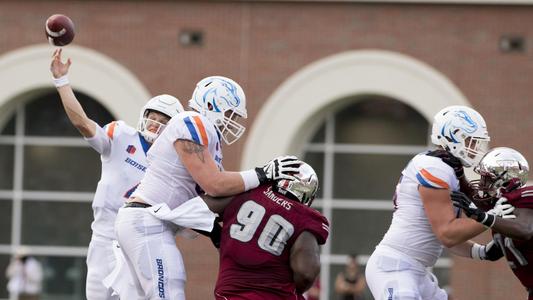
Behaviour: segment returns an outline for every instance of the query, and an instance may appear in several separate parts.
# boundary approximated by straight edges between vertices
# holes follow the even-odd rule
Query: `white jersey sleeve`
[[[210,141],[208,131],[206,130],[206,126],[213,126],[205,123],[205,119],[204,121],[199,115],[192,115],[184,114],[172,119],[173,126],[169,126],[164,130],[169,130],[168,135],[171,140],[189,140],[203,146],[208,146]]]
[[[402,172],[404,176],[411,178],[412,180],[425,187],[439,189],[459,190],[459,182],[452,168],[445,163],[439,158],[421,154],[414,157],[413,159],[406,169]]]
[[[114,121],[102,127],[95,123],[96,127],[95,134],[93,137],[88,138],[84,138],[89,144],[93,149],[103,156],[109,156],[111,149],[111,145],[115,132],[117,126],[120,126],[121,121]]]

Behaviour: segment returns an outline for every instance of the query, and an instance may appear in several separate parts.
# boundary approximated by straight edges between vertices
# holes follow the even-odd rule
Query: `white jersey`
[[[147,166],[146,153],[150,146],[138,132],[137,130],[121,121],[116,121],[108,124],[103,128],[96,124],[96,132],[94,136],[86,139],[91,146],[100,154],[102,163],[101,178],[98,183],[94,198],[92,205],[94,213],[94,220],[91,226],[93,233],[102,236],[112,239],[115,239],[114,228],[114,223],[118,210],[130,196],[138,185],[144,175]]]
[[[459,182],[454,173],[453,169],[442,161],[440,158],[428,156],[422,153],[414,157],[403,171],[399,182],[396,188],[394,199],[395,210],[393,216],[392,222],[380,245],[388,246],[401,252],[415,259],[427,267],[433,266],[441,254],[443,246],[432,231],[431,225],[425,213],[422,201],[418,189],[420,185],[431,188],[440,189],[447,189],[455,191],[459,190]]]
[[[189,172],[183,164],[174,147],[175,140],[189,140],[206,147],[221,171],[222,169],[222,155],[220,137],[214,126],[208,119],[196,112],[190,111],[177,114],[169,121],[165,129],[155,142],[148,153],[148,157],[149,167],[137,190],[134,192],[133,196],[138,197],[150,205],[155,205],[161,203],[166,203],[170,209],[173,209],[190,199],[198,195],[200,188],[193,179]]]

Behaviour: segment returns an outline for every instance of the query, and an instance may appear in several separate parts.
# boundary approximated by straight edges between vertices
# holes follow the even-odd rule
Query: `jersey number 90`
[[[269,217],[258,239],[258,246],[262,249],[274,255],[279,256],[283,251],[287,241],[294,233],[294,226],[288,221],[280,215],[275,214]],[[247,200],[240,208],[237,214],[237,223],[230,226],[230,236],[233,238],[242,242],[247,242],[251,240],[262,221],[266,211],[264,207],[252,200]]]

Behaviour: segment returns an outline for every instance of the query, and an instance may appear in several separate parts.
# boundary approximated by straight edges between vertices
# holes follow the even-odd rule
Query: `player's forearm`
[[[72,89],[69,84],[64,86],[57,88],[59,94],[64,108],[67,115],[72,124],[73,124],[84,137],[91,137],[95,135],[96,128],[96,124],[90,119],[87,116],[78,100],[76,98]]]
[[[235,195],[244,192],[245,188],[243,180],[241,176],[238,172],[228,172],[224,171],[219,173],[213,180],[206,182],[206,187],[202,187],[207,194],[214,197],[225,197]]]
[[[510,238],[520,240],[530,240],[533,236],[533,225],[529,220],[519,219],[515,220],[509,219],[504,219],[497,217],[494,224],[492,228],[494,231],[502,234]]]
[[[456,247],[449,248],[450,252],[454,254],[455,255],[463,257],[471,258],[471,250],[474,243],[471,241],[467,241],[465,242],[460,244],[455,246]]]
[[[466,176],[464,176],[459,179],[460,187],[460,191],[464,193],[470,197],[474,197],[473,196],[475,192],[470,185],[470,184]]]
[[[467,241],[473,237],[478,235],[486,230],[487,228],[471,219],[465,218],[458,218],[453,220],[444,226],[441,227],[437,233],[437,237],[442,243],[445,247],[450,248],[454,247],[458,245]]]

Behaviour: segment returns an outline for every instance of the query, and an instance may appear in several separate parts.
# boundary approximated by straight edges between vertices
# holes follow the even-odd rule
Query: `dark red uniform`
[[[300,203],[289,199],[280,194],[273,192],[270,185],[263,185],[255,189],[237,196],[225,209],[223,216],[223,225],[220,249],[220,269],[215,291],[215,299],[227,299],[268,300],[281,299],[304,299],[302,295],[296,293],[293,278],[293,273],[290,267],[290,250],[296,239],[303,231],[307,231],[315,236],[319,244],[324,244],[328,236],[329,230],[329,222],[319,212]]]
[[[529,300],[533,300],[533,239],[526,241],[517,240],[504,237],[502,242],[505,255],[508,262],[512,270],[521,282],[530,292]],[[507,198],[509,203],[517,208],[524,209],[533,209],[533,187],[524,187],[505,194],[502,196]]]

